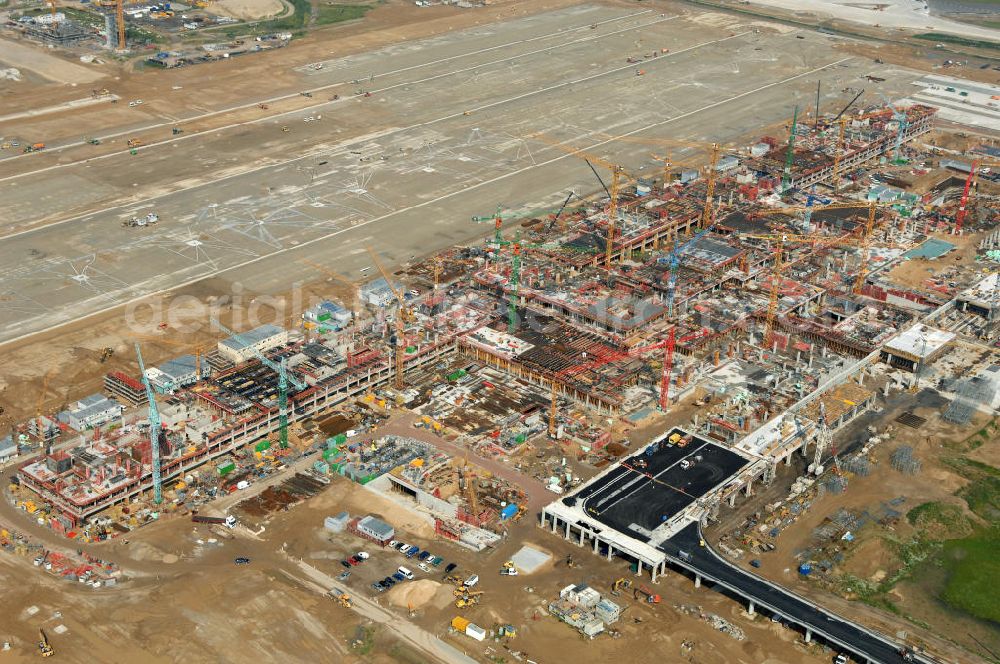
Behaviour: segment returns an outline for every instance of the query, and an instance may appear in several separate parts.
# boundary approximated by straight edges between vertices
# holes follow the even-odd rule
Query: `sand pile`
[[[389,592],[388,597],[391,604],[395,606],[418,608],[430,602],[435,596],[442,584],[428,579],[423,579],[411,582],[406,582],[397,585]]]

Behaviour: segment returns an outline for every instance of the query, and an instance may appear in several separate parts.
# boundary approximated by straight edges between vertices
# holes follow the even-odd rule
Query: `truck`
[[[229,515],[222,517],[217,517],[202,515],[196,513],[192,515],[192,522],[201,523],[222,525],[228,528],[234,528],[237,524],[237,520],[235,516]]]

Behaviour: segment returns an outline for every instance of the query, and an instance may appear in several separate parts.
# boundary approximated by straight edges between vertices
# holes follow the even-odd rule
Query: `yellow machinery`
[[[351,597],[345,593],[340,594],[335,597],[343,607],[347,608],[351,608],[353,604]]]
[[[613,584],[611,594],[615,596],[620,596],[622,591],[631,588],[632,584],[632,581],[626,578],[622,577],[617,579]]]
[[[48,640],[44,630],[39,629],[39,636],[38,647],[40,656],[45,657],[53,657],[54,651]]]

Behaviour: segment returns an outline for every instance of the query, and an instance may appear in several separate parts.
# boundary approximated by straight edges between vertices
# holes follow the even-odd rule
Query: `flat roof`
[[[663,552],[656,547],[695,517],[687,509],[698,500],[722,488],[750,463],[750,459],[714,443],[676,428],[672,428],[644,447],[579,487],[572,493],[546,506],[545,512],[569,522],[584,525],[617,549],[654,564],[663,560]],[[669,444],[668,438],[675,433],[692,438],[684,448]],[[684,459],[697,461],[686,470],[679,466]]]
[[[950,332],[929,327],[922,323],[918,323],[889,341],[885,345],[886,350],[904,353],[922,360],[934,354],[946,344],[955,339],[956,335]]]
[[[614,470],[583,486],[575,495],[564,498],[563,503],[579,505],[594,519],[618,531],[647,540],[652,539],[652,531],[678,514],[743,468],[748,463],[747,459],[714,443],[695,436],[685,447],[669,444],[666,439],[673,433],[686,434],[674,429],[640,451],[621,460]],[[681,468],[682,462],[693,463],[688,469]]]
[[[991,309],[993,308],[993,301],[997,286],[997,282],[1000,277],[1000,273],[991,273],[976,284],[965,290],[959,294],[959,299],[965,301],[972,302]]]
[[[237,334],[221,341],[220,343],[235,350],[240,350],[254,345],[274,336],[282,334],[284,330],[276,325],[270,324],[265,324],[249,331]]]

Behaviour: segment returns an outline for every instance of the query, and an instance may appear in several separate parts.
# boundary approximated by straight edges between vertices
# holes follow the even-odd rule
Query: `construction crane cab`
[[[38,643],[39,655],[42,657],[50,657],[54,655],[54,650],[48,640],[45,631],[39,628],[39,639]]]

